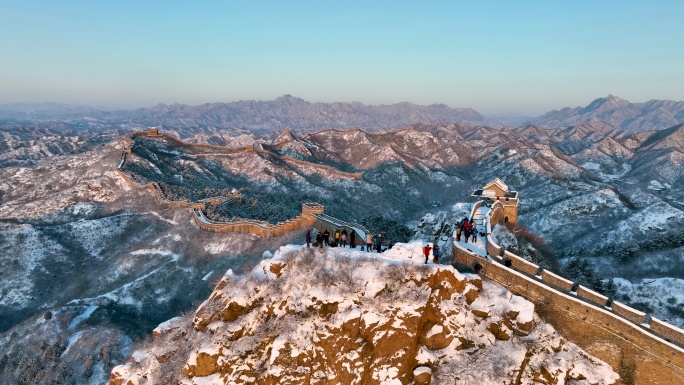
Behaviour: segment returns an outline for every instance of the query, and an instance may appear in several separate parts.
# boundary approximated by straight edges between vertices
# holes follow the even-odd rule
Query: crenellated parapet
[[[324,208],[322,205],[315,203],[304,203],[302,206],[302,214],[294,218],[276,224],[272,224],[264,221],[260,221],[245,219],[241,219],[225,222],[214,221],[209,219],[205,216],[202,208],[193,208],[193,219],[197,226],[204,230],[215,232],[230,233],[250,233],[262,237],[275,237],[283,235],[289,232],[294,231],[313,226],[316,221],[316,215],[323,214]]]
[[[502,197],[508,187],[497,179],[489,184],[487,188],[475,192],[470,198],[476,198],[470,218],[484,205],[489,206],[486,223],[485,257],[464,248],[460,243],[454,241],[453,256],[458,264],[472,267],[477,264],[479,273],[505,286],[513,293],[524,297],[536,304],[536,312],[565,336],[591,354],[607,362],[623,377],[624,383],[651,384],[667,384],[684,383],[684,330],[655,318],[562,277],[503,249],[493,241],[491,234],[494,227],[507,221],[515,222],[517,218],[518,195],[509,196],[508,204]],[[494,193],[484,193],[488,189]]]

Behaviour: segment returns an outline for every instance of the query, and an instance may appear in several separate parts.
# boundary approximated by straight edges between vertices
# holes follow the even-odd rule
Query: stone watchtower
[[[157,126],[159,127],[151,127],[148,131],[147,135],[150,136],[160,136],[160,132],[161,126]]]
[[[519,192],[510,190],[508,185],[498,178],[485,185],[482,189],[478,189],[474,191],[470,198],[471,201],[485,200],[491,203],[498,201],[503,204],[504,214],[504,222],[517,222],[518,204],[519,206],[518,193]]]
[[[304,203],[302,206],[302,215],[304,222],[304,226],[312,226],[316,223],[317,217],[316,219],[315,215],[319,215],[324,213],[324,206],[316,203]]]

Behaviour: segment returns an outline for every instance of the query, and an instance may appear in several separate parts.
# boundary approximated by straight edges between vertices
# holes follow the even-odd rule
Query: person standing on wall
[[[437,243],[435,243],[432,251],[433,253],[433,260],[435,264],[439,263],[439,259],[441,255],[441,251]]]
[[[376,250],[379,254],[381,252],[382,246],[382,241],[384,237],[382,233],[379,233],[375,240],[376,244]]]
[[[373,242],[373,237],[371,233],[367,233],[366,236],[366,247],[367,251],[371,251],[372,246]]]
[[[460,242],[461,238],[462,228],[462,223],[460,223],[457,225],[456,232],[456,238],[457,242]]]
[[[310,248],[311,238],[311,230],[307,230],[306,237],[306,241],[307,249]]]
[[[423,253],[425,257],[425,264],[427,264],[430,253],[430,252],[432,249],[432,248],[429,243],[423,248]]]
[[[356,247],[355,242],[355,230],[352,229],[351,231],[350,238],[350,248],[354,248]]]
[[[340,236],[341,246],[341,247],[345,247],[346,246],[347,234],[346,228],[344,229],[343,229]]]
[[[477,227],[474,221],[471,225],[472,243],[475,243],[477,240]]]
[[[319,231],[316,236],[316,243],[314,246],[318,245],[319,248],[322,248],[323,244],[323,240],[322,233]]]
[[[340,244],[340,233],[339,229],[336,229],[334,235],[334,242],[336,246],[339,246]]]
[[[329,238],[330,234],[328,230],[326,229],[323,233],[323,240],[325,244],[325,246],[329,246]]]

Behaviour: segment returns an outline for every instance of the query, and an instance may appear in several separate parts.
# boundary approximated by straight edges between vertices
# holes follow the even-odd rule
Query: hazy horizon
[[[0,79],[0,104],[52,102],[115,109],[149,107],[161,103],[197,104],[243,100],[271,100],[288,93],[311,102],[359,102],[372,105],[408,102],[424,105],[442,103],[455,108],[472,108],[485,115],[514,115],[537,116],[553,109],[586,105],[594,99],[612,94],[636,103],[656,99],[684,100],[684,52],[676,49],[684,35],[678,19],[684,3],[662,3],[657,6],[635,1],[577,2],[562,4],[543,2],[477,4],[444,2],[421,4],[409,2],[350,2],[343,5],[317,2],[243,4],[123,1],[113,4],[71,1],[57,3],[36,1],[16,2],[3,1],[0,17],[0,42],[4,49]]]
[[[152,105],[136,106],[128,108],[122,108],[83,104],[77,104],[63,103],[51,101],[33,102],[16,102],[0,103],[0,107],[14,105],[19,106],[24,105],[27,107],[31,106],[50,105],[62,106],[71,108],[88,107],[105,111],[130,110],[141,108],[151,108],[161,104],[169,105],[178,104],[196,106],[204,104],[223,103],[229,103],[252,100],[257,101],[267,101],[276,99],[285,96],[291,96],[299,99],[298,95],[287,94],[268,99],[241,99],[225,101],[214,101],[194,104],[184,103],[164,103],[160,102]],[[559,110],[566,107],[574,108],[577,107],[584,107],[597,99],[612,96],[620,97],[618,95],[603,95],[587,101],[583,104],[576,106],[565,106],[552,109],[543,112],[539,114],[529,114],[519,113],[515,111],[504,111],[488,113],[474,109],[477,112],[486,117],[495,118],[497,117],[514,119],[519,118],[535,118],[553,110]],[[307,102],[314,103],[333,103],[337,102],[346,103],[350,103],[359,102],[371,106],[396,104],[401,103],[410,103],[420,105],[420,104],[405,100],[400,101],[393,103],[384,103],[374,104],[364,103],[357,100],[314,101],[301,98]],[[649,100],[638,101],[627,100],[632,103],[643,103]],[[451,108],[470,108],[468,107],[456,106],[446,105]],[[444,103],[432,103],[435,104],[446,104]]]

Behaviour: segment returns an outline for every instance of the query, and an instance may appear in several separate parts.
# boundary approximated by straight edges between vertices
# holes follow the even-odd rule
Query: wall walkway
[[[514,254],[504,250],[494,242],[491,236],[492,229],[502,221],[503,208],[495,202],[486,216],[486,256],[467,250],[463,243],[454,241],[454,257],[457,264],[471,267],[478,263],[481,267],[480,274],[505,286],[512,292],[534,302],[536,312],[555,327],[560,333],[593,355],[607,362],[621,375],[623,384],[684,384],[684,331],[653,317],[648,318],[646,314],[581,286],[574,291],[575,283],[546,270]],[[470,213],[472,219],[485,203],[477,202]]]

